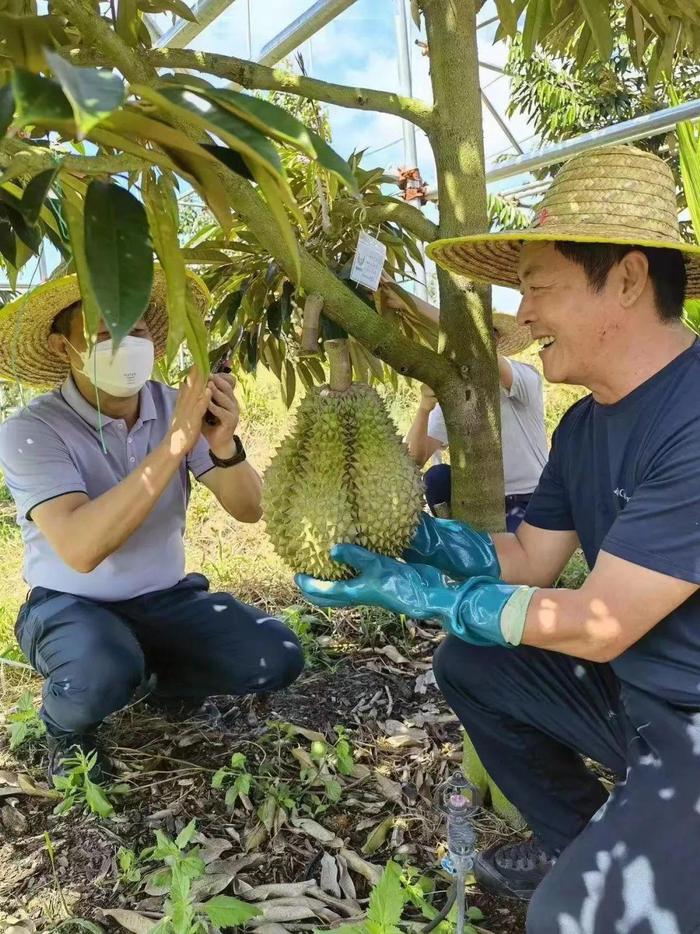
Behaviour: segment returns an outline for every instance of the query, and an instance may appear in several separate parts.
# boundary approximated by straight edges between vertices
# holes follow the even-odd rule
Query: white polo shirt
[[[505,490],[505,495],[526,495],[534,492],[548,457],[548,448],[545,429],[542,381],[540,375],[535,368],[527,364],[509,359],[513,375],[512,388],[508,391],[500,386],[501,428]],[[448,442],[444,416],[438,404],[430,413],[428,424],[428,436],[446,446]]]

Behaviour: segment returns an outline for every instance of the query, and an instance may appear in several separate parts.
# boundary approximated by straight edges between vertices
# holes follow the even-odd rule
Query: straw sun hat
[[[688,277],[687,298],[700,298],[700,246],[682,241],[679,228],[675,180],[669,167],[657,156],[626,145],[615,145],[586,152],[570,159],[556,175],[538,208],[535,223],[527,229],[465,236],[435,241],[427,247],[427,254],[440,265],[475,280],[510,287],[519,288],[518,270],[519,252],[524,241],[563,241],[623,244],[680,250],[684,254]]]
[[[498,353],[504,356],[512,356],[521,352],[533,343],[533,338],[529,326],[522,326],[518,324],[514,315],[501,312],[493,312],[492,318],[493,326],[496,332],[496,343]]]
[[[61,311],[78,301],[81,297],[77,277],[73,274],[48,281],[0,309],[0,375],[33,386],[45,387],[59,385],[68,376],[69,364],[51,351],[48,340],[53,321]],[[154,342],[155,358],[159,359],[165,354],[168,326],[166,280],[162,269],[155,267],[150,303],[144,315]],[[188,290],[203,315],[206,310],[209,296],[206,287],[198,278],[188,272]]]

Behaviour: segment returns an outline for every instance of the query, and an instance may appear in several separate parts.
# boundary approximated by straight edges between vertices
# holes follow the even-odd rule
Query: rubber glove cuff
[[[495,582],[489,578],[481,577],[471,579],[457,588],[457,593],[452,589],[443,591],[445,599],[439,609],[439,614],[447,631],[465,641],[475,645],[519,645],[522,640],[529,604],[537,588]],[[440,601],[431,593],[430,602],[434,605]]]
[[[428,565],[436,567],[456,579],[482,575],[497,579],[501,576],[500,567],[493,540],[489,534],[478,532],[466,523],[433,517],[426,513],[422,513],[411,543],[404,553],[405,560],[411,563]]]

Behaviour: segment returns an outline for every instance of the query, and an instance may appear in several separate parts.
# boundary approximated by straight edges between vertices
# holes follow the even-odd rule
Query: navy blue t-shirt
[[[600,405],[590,395],[576,402],[564,416],[554,434],[549,460],[527,509],[525,520],[533,526],[553,530],[576,530],[589,567],[593,567],[600,549],[636,564],[682,580],[700,584],[700,340],[616,404]],[[700,594],[699,590],[611,664],[618,678],[677,704],[700,707]]]

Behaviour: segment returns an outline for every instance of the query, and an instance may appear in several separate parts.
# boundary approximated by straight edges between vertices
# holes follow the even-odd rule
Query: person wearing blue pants
[[[116,349],[103,322],[91,347],[86,344],[79,288],[75,275],[53,280],[6,307],[0,315],[0,372],[29,384],[57,388],[34,399],[0,427],[0,465],[15,504],[25,547],[24,576],[30,589],[15,628],[19,644],[44,681],[42,716],[49,737],[49,780],[65,773],[65,761],[78,750],[96,750],[96,731],[102,719],[126,705],[138,687],[154,681],[157,698],[171,709],[204,701],[210,695],[251,693],[281,689],[297,678],[304,664],[298,639],[280,620],[225,593],[210,593],[208,582],[201,574],[186,574],[183,536],[192,476],[209,488],[231,517],[251,523],[261,518],[261,478],[248,461],[238,434],[239,413],[232,377],[219,373],[206,379],[193,369],[178,392],[150,379],[154,361],[165,353],[167,326],[165,277],[157,269],[150,305]],[[205,311],[207,291],[194,277],[189,284],[191,302]]]
[[[700,565],[700,342],[682,321],[684,298],[700,296],[700,247],[680,238],[673,173],[657,156],[626,146],[612,146],[574,156],[557,174],[530,230],[456,238],[429,246],[433,259],[467,276],[520,287],[523,297],[517,317],[539,340],[546,379],[586,386],[591,391],[565,414],[553,436],[549,460],[516,533],[488,533],[424,514],[402,562],[341,542],[331,552],[356,572],[349,580],[328,582],[299,575],[297,583],[309,600],[321,606],[376,605],[416,618],[438,618],[448,634],[433,658],[437,684],[464,725],[492,778],[529,822],[532,834],[524,840],[494,846],[478,855],[474,872],[479,883],[502,895],[528,899],[527,934],[698,934],[700,927]],[[578,545],[592,570],[579,590],[552,586]],[[590,757],[610,769],[615,783],[610,794],[582,757]]]

